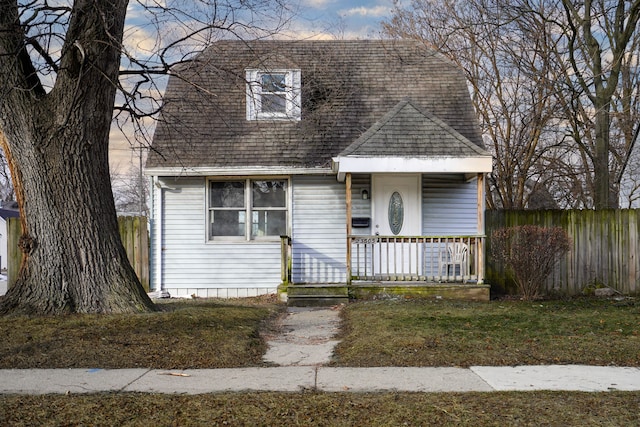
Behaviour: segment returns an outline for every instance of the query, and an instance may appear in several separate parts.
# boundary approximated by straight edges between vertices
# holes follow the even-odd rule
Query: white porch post
[[[484,173],[477,173],[477,215],[478,221],[477,226],[478,234],[482,236],[485,234],[484,214]],[[480,237],[478,243],[478,255],[477,278],[477,284],[483,284],[484,280],[484,269],[485,265],[484,254],[484,238]]]
[[[345,186],[346,184],[346,232],[347,236],[346,261],[347,285],[351,284],[352,271],[351,258],[352,260],[351,249],[351,239],[350,237],[352,233],[352,178],[351,173],[346,173]]]

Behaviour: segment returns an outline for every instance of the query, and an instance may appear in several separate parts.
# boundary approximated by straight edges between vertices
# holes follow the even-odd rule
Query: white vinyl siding
[[[292,279],[294,283],[344,283],[346,279],[346,196],[344,183],[338,183],[334,175],[324,177],[293,177],[293,197],[292,250],[293,261],[292,272]]]
[[[366,175],[354,174],[352,177],[352,218],[368,218],[371,220],[372,215],[371,208],[371,201],[372,197],[371,186],[371,175]],[[352,228],[352,235],[372,235],[371,226],[367,227],[359,228]],[[362,191],[367,190],[368,197],[366,200],[362,198]]]
[[[205,297],[224,297],[247,296],[263,293],[267,290],[273,292],[281,282],[280,261],[280,241],[261,242],[232,242],[212,243],[206,241],[206,180],[202,178],[183,178],[171,183],[171,189],[162,190],[164,199],[162,217],[162,286],[173,296],[188,296],[194,294]]]
[[[462,174],[446,174],[441,175],[422,175],[422,194],[423,202],[422,215],[423,219],[422,228],[424,235],[440,236],[473,235],[477,234],[477,179],[466,180]],[[439,265],[440,252],[441,248],[427,245],[424,254],[425,261],[424,274],[429,276],[442,274],[434,268]]]
[[[477,235],[477,179],[465,180],[463,175],[450,174],[448,175],[423,175],[422,186],[423,207],[422,212],[422,227],[424,235]]]

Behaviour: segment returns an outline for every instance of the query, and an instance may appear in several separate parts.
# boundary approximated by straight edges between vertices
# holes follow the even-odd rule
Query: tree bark
[[[128,260],[120,240],[108,169],[108,141],[118,75],[124,21],[127,5],[127,0],[79,0],[74,2],[54,87],[47,93],[42,87],[24,45],[25,33],[19,24],[17,4],[12,1],[0,0],[0,73],[5,81],[0,84],[0,129],[4,135],[2,144],[8,159],[21,212],[22,235],[20,245],[24,255],[17,281],[0,303],[0,313],[40,314],[139,312],[153,310],[153,304],[144,291]]]
[[[610,184],[609,154],[610,148],[609,134],[610,130],[610,117],[609,104],[601,105],[595,104],[596,113],[595,122],[595,150],[593,158],[594,166],[594,205],[595,209],[606,209],[615,207],[612,203],[611,197]]]

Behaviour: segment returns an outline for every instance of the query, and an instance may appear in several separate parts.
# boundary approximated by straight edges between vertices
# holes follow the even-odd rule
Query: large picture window
[[[237,238],[252,239],[258,239],[266,237],[275,237],[287,234],[287,180],[246,179],[248,180],[220,181],[209,181],[209,239],[220,240]]]

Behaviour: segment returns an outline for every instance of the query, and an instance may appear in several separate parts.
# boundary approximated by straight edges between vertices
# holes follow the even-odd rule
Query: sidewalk
[[[226,392],[259,391],[294,392],[309,390],[328,392],[470,392],[556,390],[595,392],[640,390],[640,368],[584,366],[570,365],[491,367],[452,368],[446,367],[426,368],[404,367],[368,368],[344,368],[300,366],[265,368],[209,369],[176,371],[137,369],[66,369],[0,370],[0,394],[23,394],[129,392],[172,393],[194,394]]]

